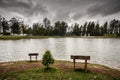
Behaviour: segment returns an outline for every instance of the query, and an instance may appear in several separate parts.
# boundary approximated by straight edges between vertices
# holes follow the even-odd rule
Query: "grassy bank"
[[[120,37],[116,37],[104,36],[90,36],[88,37],[84,36],[86,37],[82,36],[84,37],[78,36],[0,36],[0,40],[13,40],[26,39],[38,39],[51,38],[68,38],[66,37],[71,38],[118,38]]]
[[[64,38],[68,36],[0,36],[0,40],[13,40],[26,39],[38,39],[51,38]],[[76,37],[78,36],[74,36],[72,37]]]
[[[94,64],[88,64],[88,72],[85,72],[84,69],[84,64],[80,63],[77,63],[76,66],[76,70],[73,70],[73,64],[72,62],[62,61],[56,61],[54,65],[52,65],[51,71],[47,72],[44,71],[44,67],[39,60],[39,62],[33,62],[21,61],[19,62],[2,63],[0,63],[0,80],[120,80],[120,71],[103,66]]]
[[[48,38],[48,36],[0,36],[0,40],[13,40],[26,39],[39,39]]]

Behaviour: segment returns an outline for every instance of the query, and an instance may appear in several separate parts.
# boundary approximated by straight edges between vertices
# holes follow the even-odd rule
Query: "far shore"
[[[120,38],[120,37],[116,37],[106,36],[0,36],[0,40],[13,40],[26,39],[38,39],[51,38]]]

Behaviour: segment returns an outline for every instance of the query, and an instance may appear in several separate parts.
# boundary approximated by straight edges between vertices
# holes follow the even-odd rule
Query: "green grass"
[[[42,62],[32,62],[24,61],[20,61],[18,62],[2,63],[0,65],[0,80],[120,80],[120,76],[119,76],[115,75],[117,74],[119,75],[120,71],[115,70],[108,67],[96,64],[88,64],[89,69],[87,70],[89,71],[85,72],[84,69],[80,69],[83,68],[79,66],[85,65],[82,63],[78,63],[77,62],[76,67],[78,66],[80,68],[76,68],[76,70],[73,70],[73,63],[72,63],[68,61],[55,61],[55,62],[48,71],[46,71],[44,66],[40,63]],[[101,73],[105,71],[109,73]],[[95,67],[96,65],[97,69]],[[110,72],[111,74],[111,75],[109,74]],[[100,73],[99,71],[100,69]],[[112,74],[113,73],[115,74]],[[114,76],[111,76],[112,75]]]
[[[0,74],[0,80],[114,80],[114,79],[108,76],[102,74],[98,74],[91,72],[87,72],[87,73],[81,70],[82,71],[76,70],[77,71],[71,70],[70,70],[66,72],[62,72],[61,70],[54,68],[50,69],[52,70],[48,72],[45,72],[43,66],[42,68],[30,69],[22,71],[16,72],[11,72],[4,74]],[[117,80],[117,78],[115,79]]]

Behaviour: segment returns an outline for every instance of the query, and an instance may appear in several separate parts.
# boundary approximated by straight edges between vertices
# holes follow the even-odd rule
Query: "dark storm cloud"
[[[96,1],[94,0],[43,0],[39,2],[42,2],[48,6],[50,6],[48,7],[56,12],[55,14],[56,16],[54,20],[63,20],[67,21],[65,20],[69,21],[71,17],[72,19],[73,17],[73,20],[77,20],[82,17],[81,12],[82,14],[86,12],[86,8],[87,9],[90,4],[91,6],[91,1]],[[69,15],[73,14],[74,13],[76,14],[72,16],[72,17]]]
[[[17,12],[23,15],[27,16],[31,16],[36,14],[43,13],[41,14],[47,13],[46,7],[40,4],[35,3],[35,5],[33,1],[32,3],[32,0],[0,0],[0,8],[1,8],[7,11],[13,12]]]
[[[22,2],[19,0],[0,0],[0,7],[3,8],[15,7],[19,7],[30,8],[32,4],[33,3],[29,0],[29,3]]]
[[[89,8],[88,10],[88,14],[92,16],[98,15],[99,14],[103,16],[105,16],[113,14],[120,12],[120,0],[101,0],[101,3],[97,3]]]

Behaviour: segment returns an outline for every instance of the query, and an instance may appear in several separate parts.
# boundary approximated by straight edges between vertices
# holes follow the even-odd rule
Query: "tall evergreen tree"
[[[34,23],[33,26],[32,34],[35,36],[38,36],[39,34],[39,23]]]
[[[49,19],[48,18],[44,18],[43,21],[45,29],[44,32],[45,30],[44,35],[50,35],[51,29],[50,31],[51,27],[51,23]]]
[[[97,23],[95,27],[95,31],[94,35],[96,36],[100,36],[100,32],[99,23]]]
[[[49,19],[48,18],[44,18],[43,21],[45,28],[49,27],[51,23]]]
[[[3,30],[1,29],[3,28],[2,23],[2,16],[0,14],[0,36]]]
[[[65,36],[66,34],[67,28],[68,26],[66,22],[62,21],[58,21],[55,23],[54,30],[54,35]]]
[[[11,27],[10,25],[11,29],[11,32],[14,34],[20,34],[21,33],[20,28],[20,23],[18,19],[13,17],[10,21],[11,25],[10,23]]]
[[[28,36],[32,36],[32,28],[30,27],[28,27],[26,31],[26,33]]]
[[[80,31],[79,24],[75,23],[73,30],[73,34],[77,36],[80,36],[81,32]]]
[[[103,24],[103,28],[104,32],[103,34],[107,34],[108,30],[107,31],[108,26],[108,22],[106,22]]]
[[[29,26],[30,25],[25,25],[23,21],[21,23],[20,29],[21,27],[21,33],[24,34],[22,35],[27,34],[27,29]]]
[[[87,22],[86,22],[83,27],[83,31],[82,34],[83,36],[86,35],[87,31]]]
[[[86,34],[87,36],[90,35],[91,31],[91,27],[89,26],[91,26],[91,22],[89,22],[87,26],[87,30]]]
[[[3,31],[3,35],[8,35],[9,33],[9,26],[8,21],[4,18],[3,17],[2,23]]]
[[[88,31],[90,34],[90,36],[95,36],[95,23],[94,22],[90,22],[88,25]]]

